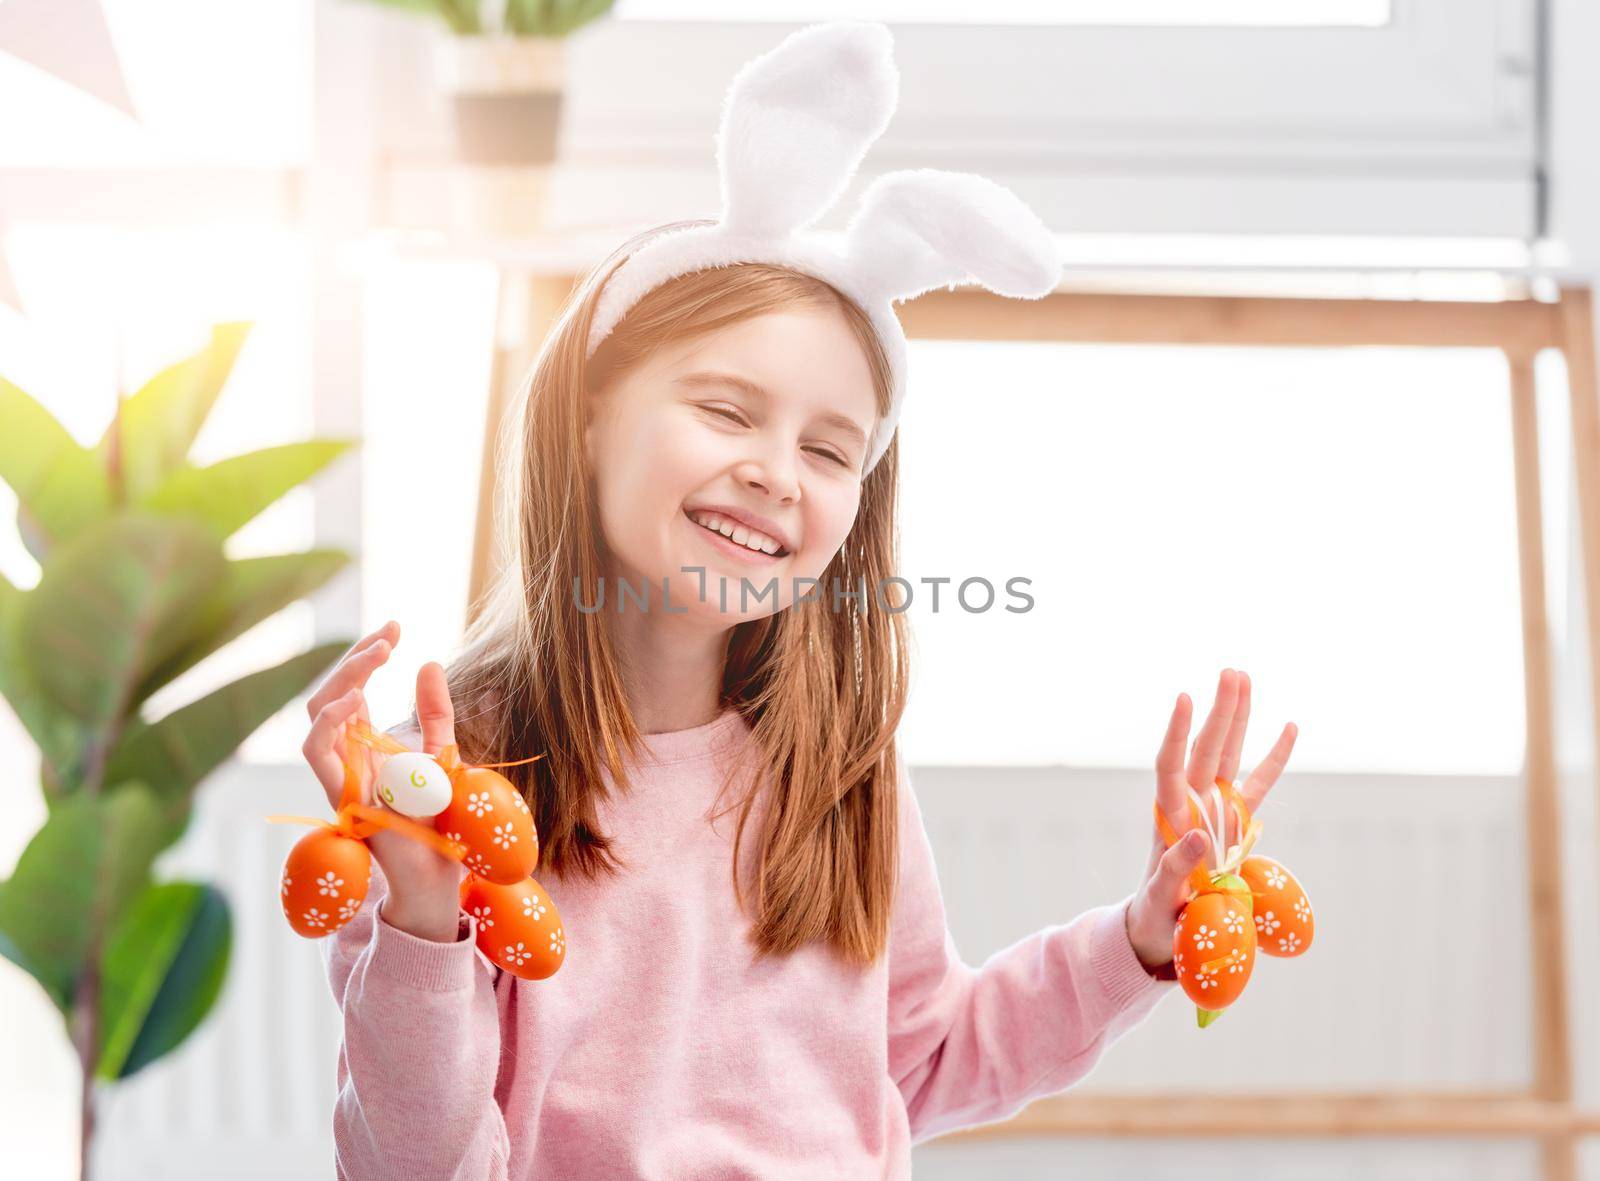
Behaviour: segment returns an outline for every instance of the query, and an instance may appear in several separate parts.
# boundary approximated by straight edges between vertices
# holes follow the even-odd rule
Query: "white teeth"
[[[767,535],[714,513],[695,513],[690,516],[697,524],[716,531],[733,541],[748,548],[771,555],[782,548],[780,543]]]

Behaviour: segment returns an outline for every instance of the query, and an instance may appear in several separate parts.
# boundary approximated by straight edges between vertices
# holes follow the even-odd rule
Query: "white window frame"
[[[857,187],[881,170],[924,166],[980,171],[1016,189],[1052,227],[1064,232],[1536,237],[1540,228],[1539,0],[1395,0],[1392,22],[1379,28],[1305,28],[893,25],[901,88],[896,117],[865,159]],[[711,148],[724,88],[738,66],[800,25],[778,23],[611,20],[588,28],[571,40],[558,216],[636,223],[715,212],[717,198]],[[820,225],[843,228],[837,213]],[[1127,62],[1146,63],[1130,77]]]

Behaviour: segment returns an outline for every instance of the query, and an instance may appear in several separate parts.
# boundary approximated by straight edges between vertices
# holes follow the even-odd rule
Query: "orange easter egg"
[[[303,836],[288,853],[281,876],[280,897],[285,916],[296,933],[308,938],[320,938],[341,928],[356,914],[365,899],[370,884],[372,859],[366,843],[320,826]]]
[[[1296,878],[1278,862],[1262,856],[1250,856],[1240,865],[1239,874],[1260,897],[1254,898],[1253,915],[1259,949],[1265,954],[1288,958],[1303,954],[1310,947],[1314,933],[1314,916],[1306,893]]]
[[[528,877],[538,865],[538,842],[531,811],[511,782],[488,768],[468,767],[458,772],[453,781],[453,795],[450,804],[434,818],[436,830],[468,847],[462,864],[474,875],[502,885],[515,885]]]
[[[1232,1004],[1242,992],[1251,975],[1255,961],[1256,939],[1249,899],[1221,892],[1196,895],[1184,908],[1174,934],[1174,969],[1185,994],[1204,1010],[1219,1011]]]
[[[470,875],[464,878],[460,889],[461,908],[476,919],[478,948],[496,965],[524,980],[542,980],[556,973],[565,958],[565,937],[558,911],[541,884],[531,876],[513,885],[498,884]]]

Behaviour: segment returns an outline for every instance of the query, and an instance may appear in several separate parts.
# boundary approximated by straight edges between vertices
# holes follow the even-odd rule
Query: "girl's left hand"
[[[1246,673],[1223,669],[1213,708],[1195,743],[1186,772],[1184,762],[1190,719],[1190,701],[1181,693],[1157,760],[1156,802],[1181,838],[1168,850],[1158,828],[1152,823],[1153,842],[1143,886],[1127,909],[1127,930],[1139,962],[1153,972],[1171,962],[1174,927],[1192,892],[1186,878],[1203,860],[1212,865],[1210,838],[1191,822],[1187,793],[1191,784],[1202,799],[1210,800],[1209,788],[1217,777],[1235,783],[1251,813],[1255,813],[1285,767],[1298,730],[1288,722],[1273,749],[1242,785],[1235,782],[1249,713],[1250,685]],[[1226,845],[1238,840],[1237,825],[1231,809],[1225,809]]]

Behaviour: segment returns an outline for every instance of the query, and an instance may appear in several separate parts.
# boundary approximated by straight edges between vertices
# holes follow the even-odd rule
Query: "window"
[[[1006,0],[977,7],[940,0],[845,0],[750,4],[729,0],[620,0],[612,11],[620,19],[809,22],[840,17],[906,23],[960,23],[971,24],[1235,26],[1378,26],[1390,20],[1390,0]]]
[[[0,51],[0,110],[9,113],[0,125],[0,167],[129,168],[180,166],[275,168],[304,164],[311,154],[310,0],[275,0],[273,4],[219,3],[214,0],[165,0],[157,13],[139,0],[99,0],[106,19],[109,43],[92,27],[76,31],[70,57],[72,69],[120,74],[139,118],[132,118],[37,65]]]
[[[362,433],[362,634],[391,618],[399,622],[402,635],[394,656],[370,681],[366,697],[374,722],[387,727],[410,711],[417,670],[431,659],[446,662],[459,643],[465,624],[493,339],[495,272],[483,263],[394,257],[374,260],[366,281],[367,370]]]
[[[1515,775],[1524,760],[1522,644],[1506,365],[1494,350],[1349,349],[1299,350],[913,341],[902,429],[904,575],[913,582],[914,674],[905,737],[915,763],[1151,766],[1179,691],[1194,702],[1191,738],[1209,710],[1221,667],[1246,667],[1259,689],[1244,758],[1253,767],[1288,721],[1317,718],[1320,749],[1338,750],[1339,770]],[[1561,401],[1541,398],[1546,555],[1552,596],[1564,596],[1567,504]],[[955,583],[977,575],[995,584],[997,602],[984,614],[954,604]],[[1032,610],[1008,613],[1007,578],[1031,577]],[[935,613],[921,576],[951,577]]]
[[[602,217],[637,223],[715,212],[718,193],[709,145],[727,80],[743,61],[773,46],[788,28],[839,14],[891,20],[902,87],[896,115],[864,160],[856,191],[878,171],[912,166],[979,171],[1015,189],[1057,230],[1090,233],[1360,234],[1532,238],[1540,226],[1536,10],[1534,0],[1411,0],[1403,5],[1367,0],[1081,0],[1077,3],[1009,2],[977,6],[919,2],[736,4],[729,0],[623,0],[616,15],[573,40],[569,68],[574,84],[564,122],[563,207],[575,224]],[[826,227],[839,229],[854,200],[848,193]]]
[[[111,417],[118,381],[129,391],[208,341],[211,325],[231,318],[254,322],[251,336],[190,457],[203,463],[256,448],[313,437],[310,322],[305,313],[313,274],[310,241],[281,218],[290,189],[283,176],[309,162],[311,140],[311,0],[262,5],[173,0],[156,12],[134,0],[99,0],[106,24],[80,27],[58,53],[36,38],[25,54],[0,54],[0,132],[0,191],[7,193],[0,230],[5,266],[24,301],[24,318],[0,307],[0,349],[4,374],[43,402],[83,444],[96,441]],[[313,610],[303,601],[269,619],[166,687],[148,703],[155,715],[312,645]],[[232,557],[312,547],[314,493],[302,486],[229,539]],[[280,759],[303,738],[303,712],[288,707],[245,741],[244,760]],[[23,587],[35,583],[39,571],[11,528],[0,529],[0,571]],[[18,728],[0,737],[0,751],[17,755],[30,747]],[[125,90],[137,118],[94,96]],[[15,498],[0,486],[0,517],[14,521]]]

